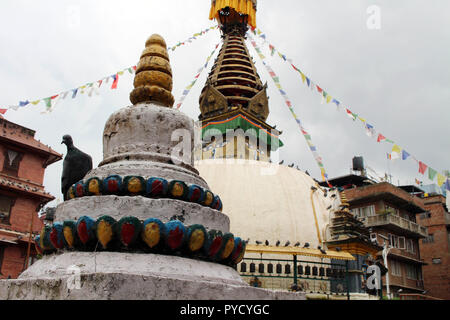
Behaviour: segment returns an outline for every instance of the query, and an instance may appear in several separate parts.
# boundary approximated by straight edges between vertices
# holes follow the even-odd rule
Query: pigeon
[[[290,245],[290,241],[287,241],[285,245],[285,247],[288,247]]]
[[[342,249],[340,247],[336,247],[336,251],[339,252],[341,252]]]
[[[66,144],[67,148],[67,153],[63,163],[63,170],[61,180],[61,191],[64,197],[64,201],[68,200],[67,193],[70,187],[84,178],[87,173],[92,169],[92,157],[89,155],[83,152],[74,146],[72,138],[70,135],[65,135],[61,144]]]
[[[295,247],[299,247],[300,246],[300,242],[298,242],[293,246]]]
[[[278,240],[276,243],[277,248],[279,246],[281,242]]]
[[[263,242],[257,241],[255,241],[257,245],[261,245],[262,243]]]
[[[327,254],[325,250],[323,250],[321,246],[318,246],[318,248],[322,254]]]
[[[284,161],[283,159],[280,163],[279,161],[279,165],[281,165],[285,162]]]
[[[332,209],[332,205],[331,205],[326,209],[328,210]]]
[[[295,164],[293,162],[290,166],[289,164],[289,168],[293,168]]]
[[[304,248],[309,248],[310,246],[310,244],[309,243],[305,243]]]
[[[265,242],[266,247],[267,246],[269,246],[269,241],[267,239]]]
[[[316,191],[318,189],[316,187],[312,186],[311,185],[311,190]]]

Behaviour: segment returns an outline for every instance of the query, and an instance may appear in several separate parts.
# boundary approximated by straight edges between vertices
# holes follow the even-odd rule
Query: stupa
[[[106,123],[103,138],[104,160],[81,181],[73,185],[68,192],[68,200],[57,207],[54,224],[44,228],[36,240],[36,247],[44,256],[15,280],[0,281],[0,299],[111,300],[131,299],[135,300],[226,300],[305,299],[301,293],[276,292],[250,287],[241,278],[234,268],[244,255],[246,243],[229,232],[230,220],[222,211],[222,203],[219,196],[212,193],[207,183],[193,166],[194,121],[179,111],[173,109],[172,74],[165,41],[160,35],[153,35],[148,40],[137,67],[133,90],[130,95],[131,105],[112,114]],[[189,147],[180,148],[180,137],[184,138],[182,145]]]

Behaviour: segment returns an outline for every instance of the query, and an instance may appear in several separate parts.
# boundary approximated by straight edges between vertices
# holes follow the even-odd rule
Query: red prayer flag
[[[420,161],[419,162],[419,172],[423,175],[424,175],[428,167],[428,166]]]
[[[385,138],[382,134],[379,134],[377,141],[377,142],[381,142],[382,140],[386,140],[386,136]]]
[[[322,89],[318,86],[317,85],[317,89],[319,93],[322,93],[323,91],[323,89]]]
[[[119,75],[117,74],[115,75],[114,76],[114,81],[112,85],[111,89],[117,89],[118,82],[119,78]]]
[[[4,114],[9,110],[7,109],[0,109],[0,113],[3,114]]]

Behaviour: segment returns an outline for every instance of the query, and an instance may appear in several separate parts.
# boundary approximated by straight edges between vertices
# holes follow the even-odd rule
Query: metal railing
[[[392,224],[409,231],[415,233],[419,234],[424,237],[428,237],[427,228],[420,225],[409,220],[402,218],[399,216],[389,213],[385,214],[378,214],[371,216],[366,217],[365,223],[367,227],[382,226],[380,225]]]
[[[308,294],[321,294],[347,296],[350,301],[348,261],[342,261],[339,263],[332,263],[309,261],[297,260],[297,256],[293,256],[293,260],[279,259],[244,258],[242,262],[237,266],[237,270],[243,278],[250,278],[250,285],[258,286],[268,289],[278,289],[304,292]],[[271,287],[270,283],[275,279],[285,280],[277,282],[278,287]]]

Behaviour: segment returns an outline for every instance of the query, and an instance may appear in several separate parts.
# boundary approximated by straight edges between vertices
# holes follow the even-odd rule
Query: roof
[[[356,187],[367,185],[370,185],[376,183],[376,182],[369,178],[368,177],[351,174],[339,177],[328,180],[328,181],[332,186],[337,187],[342,187],[344,188],[357,186]],[[325,181],[318,184],[324,187],[328,187],[328,183]]]
[[[294,247],[287,247],[265,246],[251,245],[247,245],[246,249],[246,253],[274,254],[288,255],[307,256],[321,258],[341,260],[357,260],[350,253],[346,252],[341,252],[326,250],[326,254],[321,253],[321,251],[317,249],[304,248]]]
[[[0,140],[13,145],[17,145],[23,148],[32,150],[37,153],[41,154],[48,159],[45,163],[45,167],[62,159],[63,156],[52,149],[48,146],[35,139],[35,131],[27,128],[15,123],[9,121],[5,119],[0,119]]]

